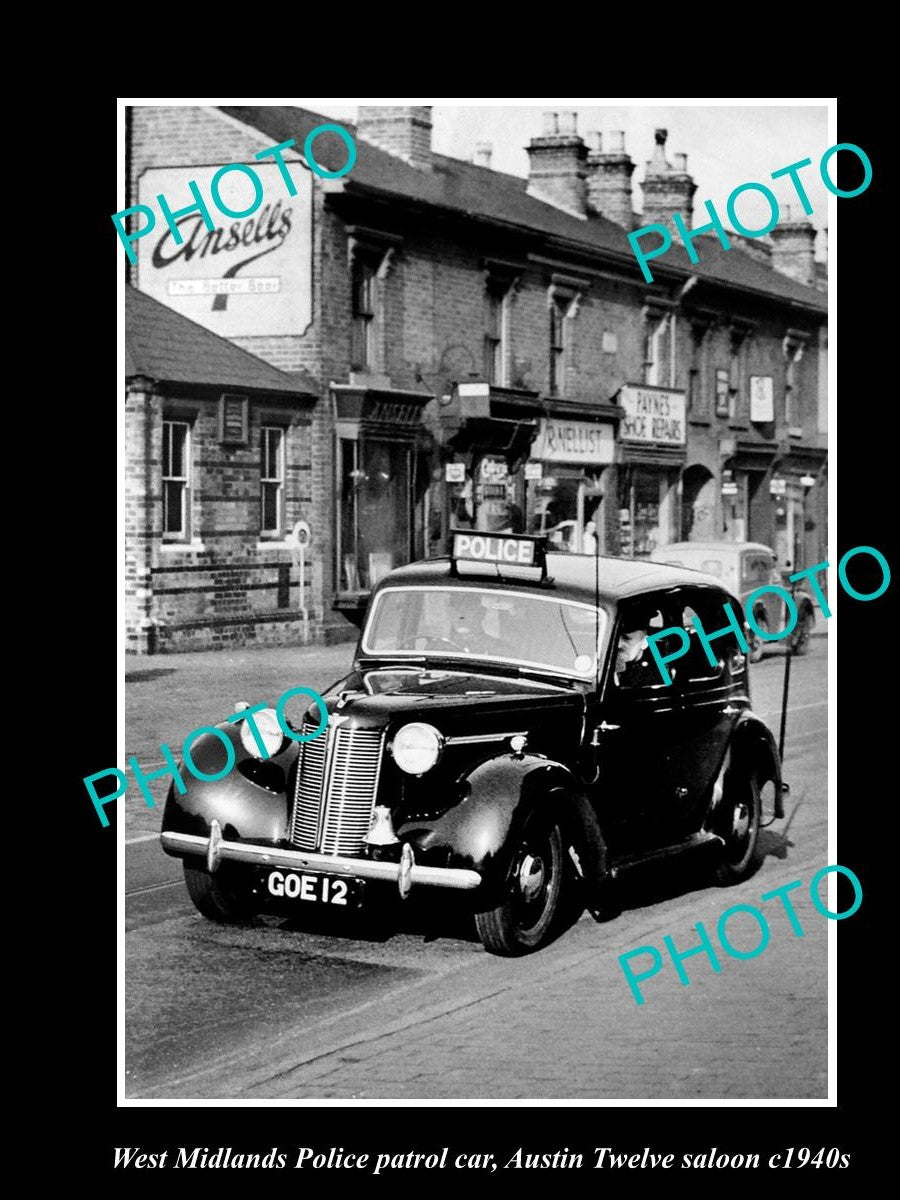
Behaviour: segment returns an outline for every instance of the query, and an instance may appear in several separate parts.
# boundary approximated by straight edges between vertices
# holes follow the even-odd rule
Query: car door
[[[648,646],[626,663],[624,658],[635,654],[634,639],[629,639],[628,623],[643,623],[647,633],[658,632],[674,623],[668,594],[656,594],[622,602],[618,609],[601,699],[592,719],[597,768],[596,805],[605,836],[613,853],[663,844],[667,839],[675,772],[679,751],[679,705],[676,687],[665,683]],[[662,645],[661,654],[672,652]],[[677,665],[672,674],[677,679]]]
[[[708,636],[728,626],[724,604],[730,600],[728,594],[711,588],[683,588],[677,595],[677,621],[688,633],[690,643],[686,654],[676,662],[680,668],[675,683],[680,707],[678,756],[675,771],[676,775],[674,823],[682,837],[700,830],[707,811],[713,785],[722,764],[737,718],[749,705],[747,658],[733,632],[714,638],[709,644],[716,663],[710,664],[694,622],[695,616]],[[737,605],[732,604],[737,620],[741,620]]]

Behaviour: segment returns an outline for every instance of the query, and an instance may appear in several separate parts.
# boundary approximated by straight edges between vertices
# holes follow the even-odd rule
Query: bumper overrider
[[[320,854],[297,850],[224,840],[218,821],[212,820],[209,837],[165,830],[161,835],[161,846],[166,852],[177,856],[204,857],[209,873],[214,873],[223,859],[256,866],[288,869],[308,873],[396,883],[401,896],[406,897],[413,884],[418,884],[460,890],[472,890],[483,882],[480,873],[471,869],[438,867],[416,864],[412,845],[403,843],[399,862]]]

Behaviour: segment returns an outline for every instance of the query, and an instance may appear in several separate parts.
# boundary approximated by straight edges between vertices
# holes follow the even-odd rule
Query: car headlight
[[[240,734],[242,743],[247,752],[257,758],[272,757],[281,750],[285,736],[274,709],[267,708],[242,721]],[[252,720],[265,747],[265,756],[261,751],[251,725]]]
[[[395,762],[403,771],[415,775],[422,775],[431,769],[438,761],[443,745],[443,738],[439,731],[429,724],[415,722],[403,726],[394,737],[391,748]]]

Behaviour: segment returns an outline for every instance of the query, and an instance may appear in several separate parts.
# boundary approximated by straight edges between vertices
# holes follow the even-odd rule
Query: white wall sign
[[[445,463],[445,481],[451,483],[465,483],[465,464],[460,462]]]
[[[539,432],[531,451],[531,458],[549,462],[601,465],[612,463],[614,459],[615,442],[612,425],[570,420],[563,418],[542,418]]]
[[[774,421],[773,381],[771,376],[750,376],[750,421],[755,422],[769,422]]]
[[[164,219],[159,218],[154,229],[138,241],[138,287],[174,310],[225,337],[302,334],[312,320],[312,175],[301,163],[285,163],[298,193],[290,197],[277,165],[252,164],[263,188],[263,201],[252,215],[235,219],[224,217],[211,203],[209,210],[217,228],[208,231],[201,213],[195,209],[177,220],[177,226],[183,240],[179,246]],[[157,195],[164,194],[174,213],[194,202],[188,181],[195,180],[203,198],[211,195],[210,181],[220,167],[214,166],[153,168],[143,173],[139,183],[139,202],[157,210]],[[254,187],[246,175],[234,171],[221,179],[220,196],[226,208],[240,212],[252,207]]]
[[[626,385],[621,389],[619,398],[625,414],[620,424],[620,437],[624,441],[660,443],[670,445],[685,445],[685,392],[642,387],[637,385]]]

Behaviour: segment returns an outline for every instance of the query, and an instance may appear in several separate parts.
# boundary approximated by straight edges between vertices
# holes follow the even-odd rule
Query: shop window
[[[163,501],[163,538],[169,541],[189,541],[191,536],[191,426],[187,421],[165,420],[163,424],[162,485]]]
[[[358,254],[354,258],[352,274],[352,324],[351,347],[351,369],[359,371],[374,369],[375,320],[376,314],[376,272],[374,263]]]
[[[263,426],[261,430],[261,473],[260,477],[261,499],[261,533],[269,535],[281,535],[284,530],[285,447],[285,430],[279,427]]]
[[[620,542],[622,554],[627,557],[644,557],[650,555],[656,548],[672,541],[675,524],[674,479],[670,473],[655,468],[636,465],[621,473],[620,514]]]
[[[338,447],[340,500],[338,562],[339,580],[338,591],[342,593],[367,592],[389,571],[410,561],[412,557],[412,448],[405,443],[364,437],[339,437]]]

